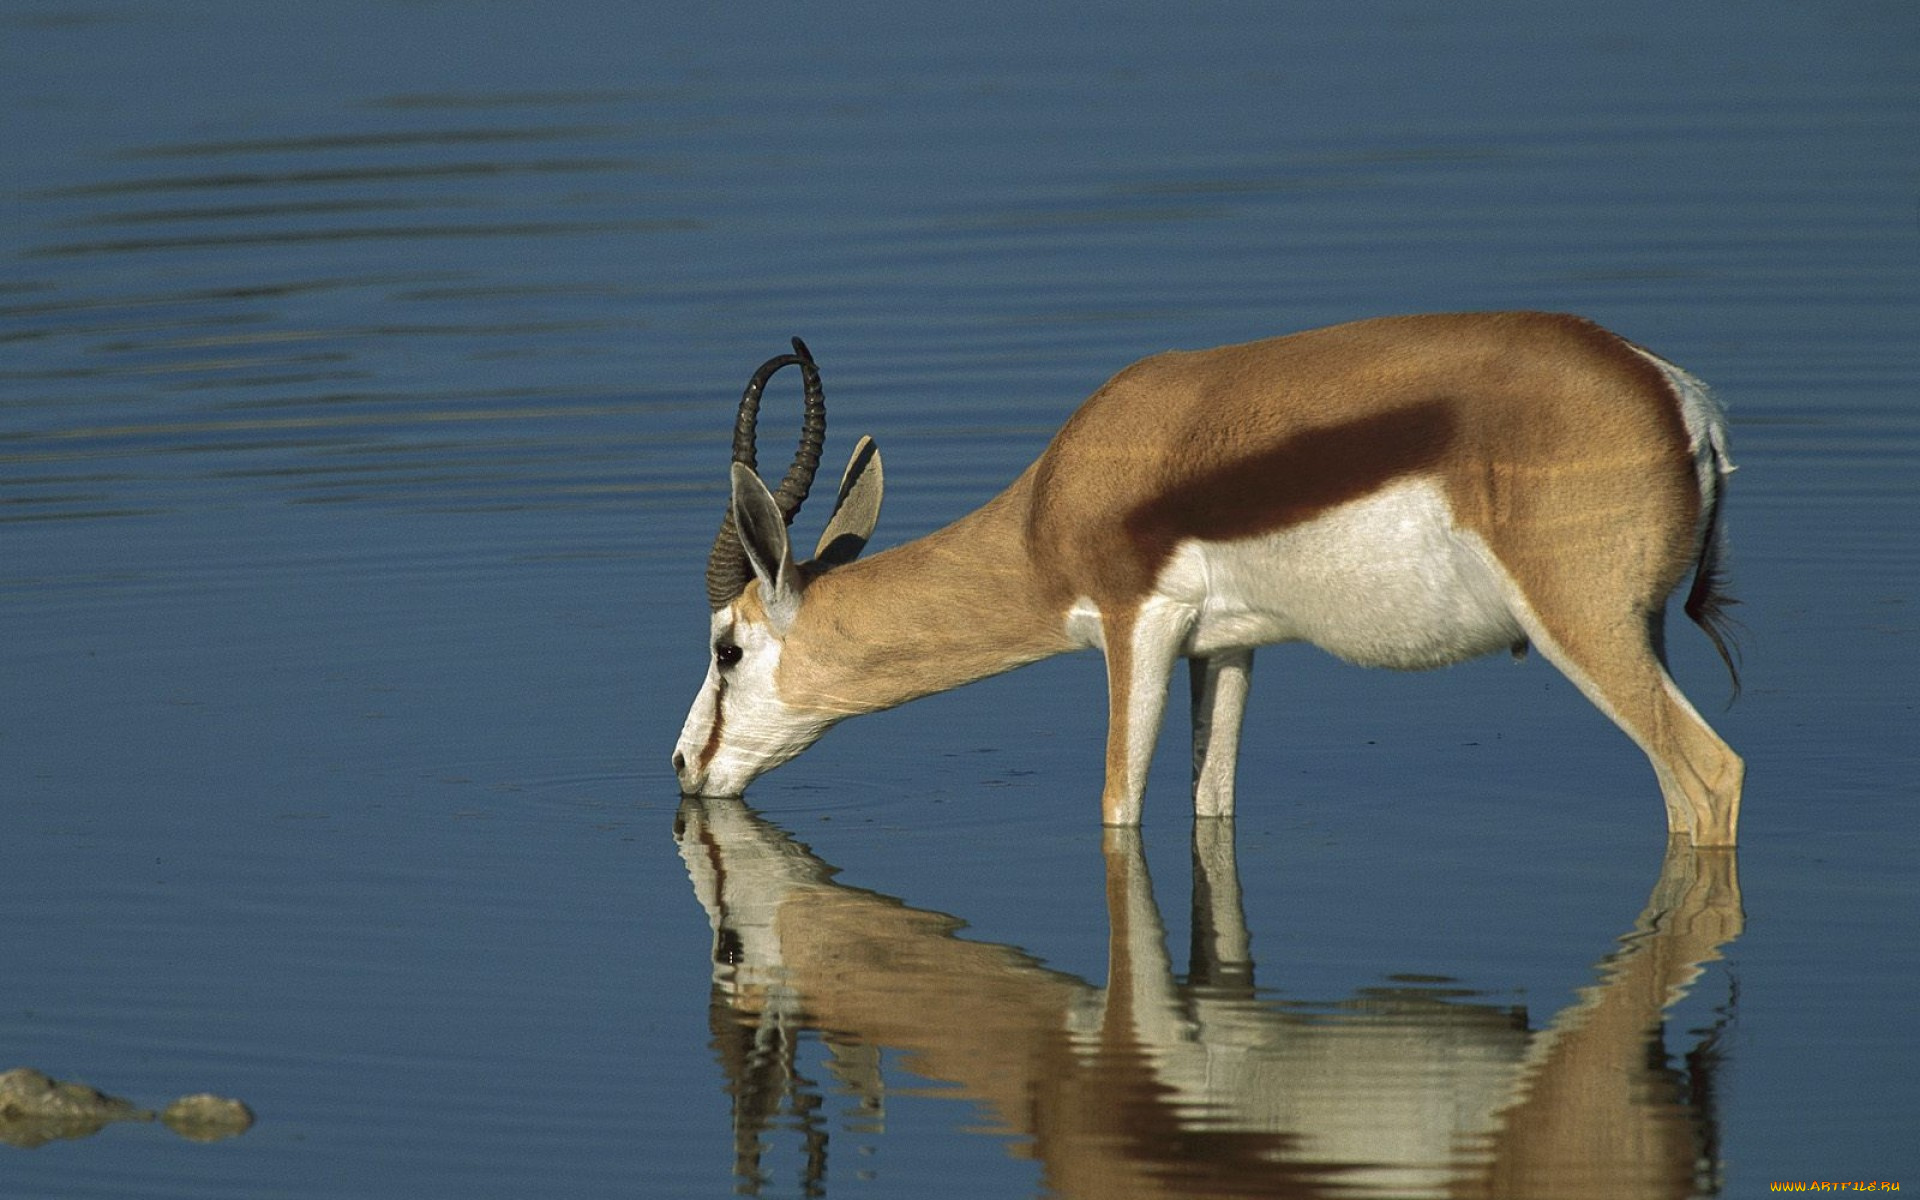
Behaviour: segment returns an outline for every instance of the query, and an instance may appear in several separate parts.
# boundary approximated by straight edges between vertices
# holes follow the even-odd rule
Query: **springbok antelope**
[[[1721,506],[1728,460],[1724,416],[1702,383],[1678,367],[1580,317],[1515,312],[1387,317],[1210,350],[1159,354],[1120,371],[1073,414],[1034,464],[985,506],[932,534],[858,561],[878,515],[884,476],[870,438],[856,446],[813,561],[796,563],[787,534],[819,464],[826,415],[819,373],[803,344],[762,366],[745,390],[736,424],[731,505],[709,561],[710,665],[672,758],[684,794],[735,795],[849,715],[877,711],[1079,647],[1101,647],[1107,662],[1109,709],[1102,812],[1106,825],[1135,826],[1175,659],[1191,660],[1195,814],[1231,815],[1236,757],[1254,647],[1304,640],[1356,664],[1421,670],[1533,644],[1645,751],[1659,777],[1670,831],[1705,847],[1734,845],[1744,765],[1679,691],[1664,665],[1666,599],[1692,570],[1685,607],[1739,680],[1723,629]],[[762,389],[786,365],[801,366],[807,403],[800,449],[776,496],[755,473],[754,429]]]

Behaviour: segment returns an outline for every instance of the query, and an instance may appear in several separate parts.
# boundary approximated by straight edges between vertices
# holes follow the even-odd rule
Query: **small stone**
[[[161,1120],[177,1134],[192,1141],[209,1142],[235,1136],[246,1131],[254,1122],[254,1114],[245,1104],[237,1100],[206,1093],[184,1096],[169,1105],[161,1112]]]

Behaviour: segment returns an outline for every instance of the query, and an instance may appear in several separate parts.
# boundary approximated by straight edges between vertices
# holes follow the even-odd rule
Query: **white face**
[[[738,796],[756,777],[801,753],[833,723],[826,717],[789,706],[779,697],[776,679],[782,648],[781,639],[762,621],[742,617],[740,600],[712,615],[708,675],[687,716],[672,760],[683,795]]]

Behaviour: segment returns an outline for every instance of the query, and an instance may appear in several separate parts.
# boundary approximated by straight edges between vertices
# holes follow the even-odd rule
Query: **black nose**
[[[683,771],[685,767],[685,760],[683,754],[676,751],[672,757],[672,765],[676,773]]]

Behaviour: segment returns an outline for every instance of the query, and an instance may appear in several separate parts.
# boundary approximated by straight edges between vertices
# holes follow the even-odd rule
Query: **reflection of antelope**
[[[1374,991],[1332,1007],[1289,1004],[1256,997],[1227,822],[1195,823],[1194,963],[1185,983],[1174,977],[1136,833],[1109,830],[1106,845],[1110,966],[1104,988],[1043,967],[1019,950],[957,938],[958,920],[832,882],[833,869],[733,799],[687,799],[680,808],[680,850],[714,928],[716,965],[712,1020],[735,1102],[737,1170],[753,1191],[767,1122],[784,1105],[804,1115],[810,1184],[823,1183],[828,1132],[793,1070],[796,1041],[811,1029],[831,1048],[835,1072],[877,1112],[884,1104],[877,1052],[892,1049],[915,1074],[958,1086],[1039,1163],[1048,1192],[1070,1197],[1245,1196],[1678,1197],[1712,1189],[1712,1055],[1706,1043],[1689,1057],[1692,1090],[1664,1063],[1661,1013],[1741,929],[1732,856],[1671,843],[1658,885],[1634,929],[1599,966],[1600,979],[1541,1030],[1529,1030],[1524,1012],[1405,989]]]
[[[1584,320],[1541,313],[1500,313],[1373,320],[1237,346],[1151,357],[1117,374],[1073,415],[1034,465],[987,505],[936,533],[858,563],[881,505],[880,461],[869,440],[857,446],[814,561],[796,564],[787,529],[809,489],[825,436],[820,377],[804,347],[764,364],[746,390],[736,428],[731,506],[709,564],[710,667],[673,756],[684,794],[734,795],[847,716],[882,709],[1079,647],[1101,647],[1108,663],[1109,707],[1103,822],[1135,826],[1174,663],[1192,663],[1196,813],[1227,816],[1254,647],[1305,640],[1357,664],[1419,670],[1534,644],[1649,755],[1663,791],[1669,830],[1704,846],[1734,845],[1744,765],[1682,696],[1663,665],[1666,599],[1693,572],[1685,609],[1733,664],[1716,625],[1725,421],[1703,384],[1675,366]],[[754,425],[761,389],[786,364],[803,368],[808,414],[799,457],[774,496],[755,474]]]

